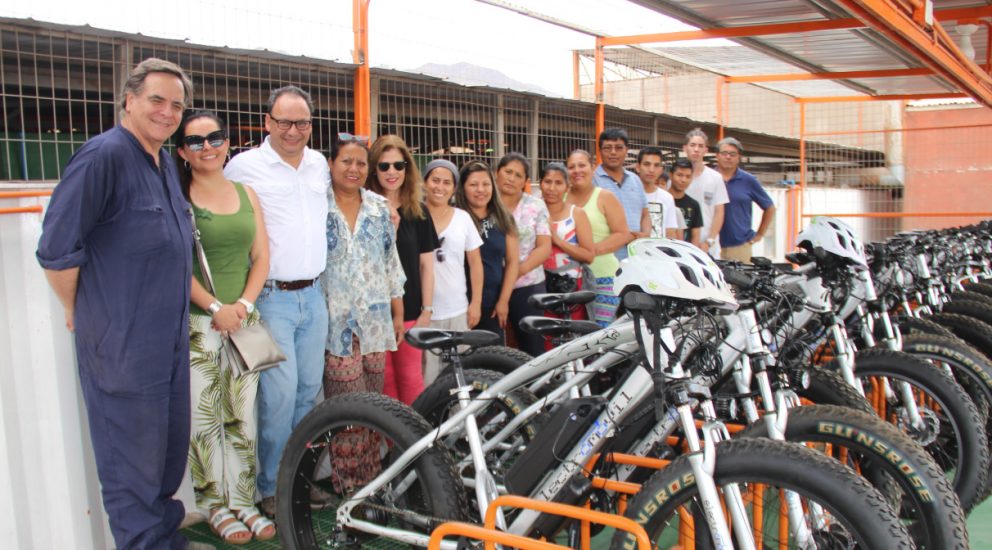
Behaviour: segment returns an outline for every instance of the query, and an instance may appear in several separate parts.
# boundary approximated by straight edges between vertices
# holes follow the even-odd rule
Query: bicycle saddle
[[[408,330],[405,336],[406,342],[419,349],[449,349],[461,345],[466,345],[472,347],[480,347],[500,344],[500,337],[493,332],[481,330],[458,331],[419,327]]]
[[[539,316],[527,316],[520,320],[519,326],[521,330],[532,334],[555,337],[569,334],[584,335],[603,329],[596,323],[591,321],[577,320],[561,319]]]
[[[538,309],[551,310],[558,308],[564,305],[579,305],[586,304],[593,301],[597,295],[591,291],[578,291],[569,293],[547,293],[531,295],[528,299],[528,304]]]

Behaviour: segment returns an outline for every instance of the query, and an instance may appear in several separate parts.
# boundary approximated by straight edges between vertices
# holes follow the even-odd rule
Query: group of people
[[[597,293],[587,317],[606,325],[618,307],[612,280],[629,241],[650,235],[686,238],[715,254],[718,234],[726,254],[758,239],[767,230],[774,207],[749,173],[723,170],[744,151],[736,139],[719,142],[719,173],[703,165],[707,137],[696,129],[687,136],[685,156],[672,166],[670,191],[665,188],[662,150],[650,147],[639,150],[636,173],[624,169],[630,140],[622,129],[608,129],[599,136],[600,165],[583,149],[541,168],[538,193],[530,192],[531,161],[518,153],[507,153],[493,168],[478,160],[458,167],[448,160],[434,159],[421,172],[404,140],[392,134],[374,140],[343,132],[335,135],[328,159],[309,147],[314,106],[309,94],[295,85],[272,90],[263,119],[267,136],[260,146],[229,158],[230,144],[226,122],[210,111],[188,111],[194,89],[183,69],[154,57],[139,64],[121,90],[121,124],[83,144],[70,161],[48,207],[37,257],[64,309],[66,326],[74,332],[79,372],[105,505],[118,548],[196,548],[177,532],[185,511],[174,497],[188,465],[197,504],[218,536],[233,544],[274,538],[275,484],[279,460],[293,427],[311,410],[320,391],[325,398],[353,391],[382,392],[409,404],[440,374],[438,359],[404,343],[403,334],[413,326],[511,332],[526,315],[542,314],[527,303],[533,294],[589,289]],[[335,436],[330,486],[345,494],[375,475],[378,441],[356,428]],[[276,368],[239,376],[223,359],[227,336],[262,320],[287,358]],[[515,330],[517,346],[534,356],[544,352],[543,339]],[[757,231],[750,230],[750,209],[736,206],[735,200],[757,200],[766,212]],[[207,261],[193,255],[195,230]],[[318,502],[331,496],[315,486],[310,497]],[[173,157],[162,147],[172,139]]]

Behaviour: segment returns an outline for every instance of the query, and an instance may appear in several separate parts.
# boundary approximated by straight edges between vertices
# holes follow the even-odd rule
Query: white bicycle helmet
[[[798,235],[797,241],[800,246],[819,247],[828,252],[850,261],[857,269],[868,269],[867,260],[864,247],[860,239],[855,236],[850,226],[841,220],[825,216],[818,216],[813,218],[809,225]]]
[[[737,309],[738,305],[719,268],[709,256],[688,242],[661,238],[646,238],[636,240],[628,246],[628,258],[622,260],[614,280],[614,292],[618,295],[629,287],[635,287],[649,294],[702,302],[730,311]]]

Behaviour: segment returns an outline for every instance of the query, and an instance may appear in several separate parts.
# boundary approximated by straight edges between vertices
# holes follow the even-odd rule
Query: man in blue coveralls
[[[85,143],[70,159],[48,207],[36,256],[64,309],[66,326],[74,333],[79,374],[103,496],[103,500],[118,549],[174,549],[206,547],[188,543],[177,531],[185,512],[181,502],[173,498],[184,474],[189,443],[190,413],[188,312],[190,297],[192,236],[187,203],[181,192],[175,165],[161,145],[173,135],[192,96],[192,83],[178,65],[152,57],[140,63],[124,85],[121,96],[122,118],[120,124]]]

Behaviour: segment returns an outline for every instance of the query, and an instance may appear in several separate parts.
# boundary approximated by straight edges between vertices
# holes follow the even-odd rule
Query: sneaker
[[[258,507],[261,512],[265,515],[270,518],[275,518],[276,514],[276,500],[274,496],[266,497],[262,499]]]

